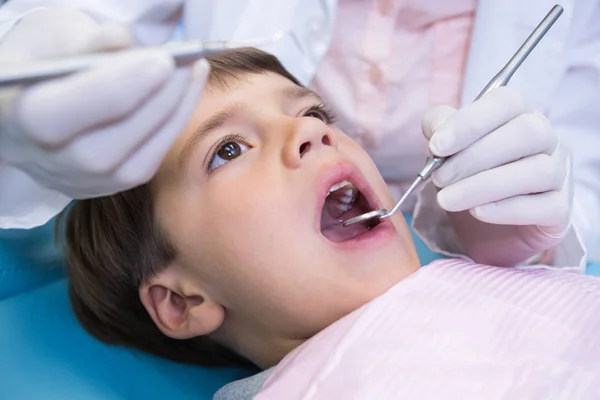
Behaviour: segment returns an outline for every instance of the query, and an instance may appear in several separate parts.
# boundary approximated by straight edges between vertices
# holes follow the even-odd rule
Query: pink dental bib
[[[461,399],[529,399],[535,400],[546,399],[585,400],[600,399],[600,279],[573,273],[550,270],[521,270],[481,266],[462,260],[442,260],[435,262],[400,282],[383,295],[335,323],[291,353],[278,365],[255,398],[260,400],[375,399]]]

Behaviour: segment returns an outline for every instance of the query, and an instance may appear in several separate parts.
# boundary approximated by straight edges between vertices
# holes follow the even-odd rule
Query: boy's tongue
[[[373,226],[369,226],[365,224],[355,224],[348,227],[343,227],[342,222],[348,219],[362,214],[371,211],[365,199],[359,191],[352,205],[348,205],[343,201],[344,191],[341,189],[330,194],[327,198],[322,211],[321,222],[321,233],[328,239],[333,242],[342,242],[353,238],[370,230]]]

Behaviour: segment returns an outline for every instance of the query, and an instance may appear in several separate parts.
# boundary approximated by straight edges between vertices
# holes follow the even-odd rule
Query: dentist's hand
[[[434,184],[441,189],[438,194],[438,203],[445,211],[456,212],[468,210],[473,217],[480,221],[490,224],[515,226],[514,234],[536,252],[542,252],[557,244],[569,228],[573,194],[573,188],[570,170],[570,154],[562,147],[548,120],[538,112],[514,89],[503,86],[458,111],[446,106],[434,107],[423,118],[423,132],[430,141],[429,146],[433,154],[444,157],[452,156],[432,177]]]
[[[152,177],[172,143],[183,128],[196,105],[210,67],[204,60],[186,68],[175,68],[173,61],[166,53],[153,52],[145,55],[121,56],[113,63],[88,71],[22,88],[14,87],[0,89],[0,162],[16,166],[42,185],[60,192],[71,198],[87,198],[115,193],[144,183]],[[3,63],[32,60],[127,48],[133,40],[127,30],[115,24],[98,24],[86,15],[77,11],[64,9],[47,9],[33,12],[24,17],[0,42],[0,68]]]

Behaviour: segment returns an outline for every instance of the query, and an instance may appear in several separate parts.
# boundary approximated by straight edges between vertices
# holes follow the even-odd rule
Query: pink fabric
[[[433,263],[399,283],[383,295],[332,325],[291,353],[278,365],[256,398],[260,400],[373,399],[478,399],[544,399],[587,400],[598,399],[600,394],[600,278],[553,270],[523,270],[482,266],[460,260],[441,260]]]
[[[319,67],[312,86],[328,104],[334,105],[339,127],[369,151],[396,196],[400,196],[422,167],[428,152],[427,143],[421,132],[421,118],[428,108],[441,104],[458,107],[477,0],[434,0],[430,1],[412,0],[340,0],[331,45]],[[411,210],[414,202],[404,210]]]

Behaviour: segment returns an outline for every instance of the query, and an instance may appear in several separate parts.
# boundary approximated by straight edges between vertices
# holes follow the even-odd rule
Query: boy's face
[[[382,178],[371,159],[357,144],[328,122],[321,100],[309,91],[276,74],[249,75],[225,88],[213,87],[206,90],[186,129],[170,151],[155,180],[156,210],[162,227],[170,236],[178,250],[177,270],[186,275],[187,284],[200,287],[204,296],[224,310],[224,322],[213,336],[258,363],[278,358],[253,354],[251,347],[283,348],[301,342],[377,296],[417,269],[419,265],[408,227],[400,214],[368,230],[363,226],[344,228],[333,222],[377,208],[393,206],[393,201]],[[358,189],[348,186],[326,197],[331,186],[344,181],[354,184]]]

